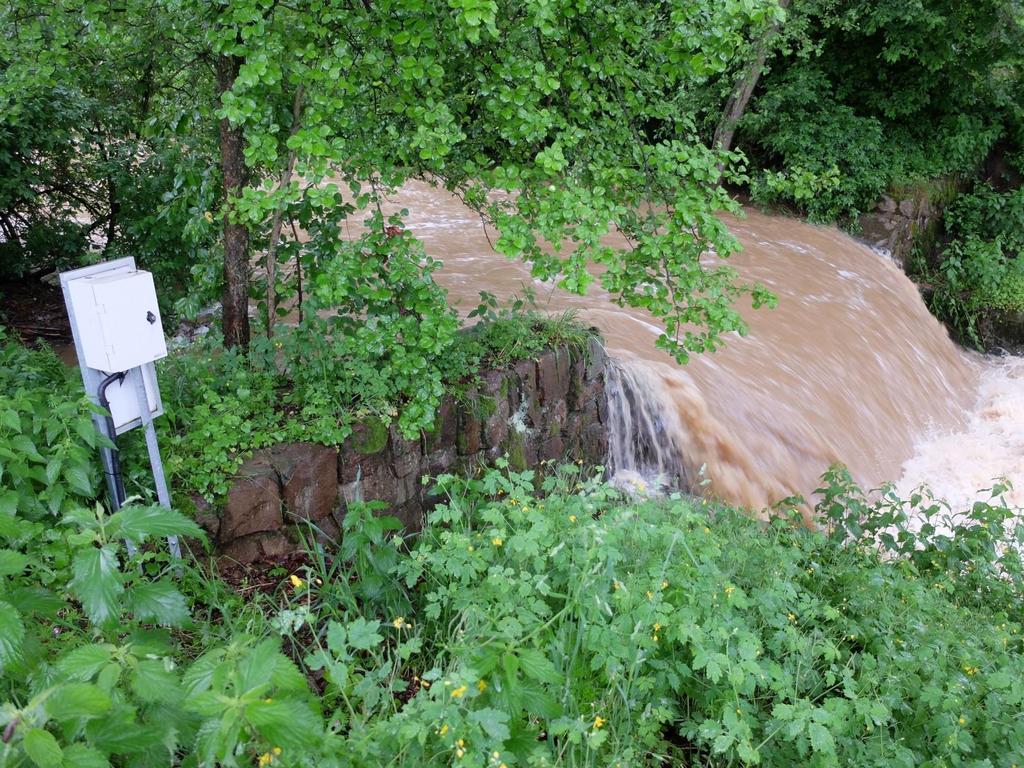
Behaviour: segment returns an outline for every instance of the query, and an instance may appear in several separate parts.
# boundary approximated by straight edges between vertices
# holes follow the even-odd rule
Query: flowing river
[[[408,208],[407,226],[424,242],[427,252],[445,264],[437,276],[463,314],[478,305],[481,290],[505,299],[532,286],[540,310],[554,312],[574,309],[602,332],[610,355],[621,360],[619,381],[610,388],[629,389],[635,415],[652,421],[659,445],[646,447],[661,464],[694,483],[702,467],[711,491],[729,501],[760,509],[796,492],[810,498],[822,472],[834,461],[842,461],[866,488],[893,480],[904,493],[925,482],[955,506],[969,505],[996,477],[1007,477],[1016,486],[1006,501],[1024,506],[1024,359],[993,360],[963,352],[926,308],[913,284],[893,263],[838,230],[746,209],[746,217],[727,222],[743,248],[728,260],[745,280],[763,283],[779,297],[775,310],[740,308],[751,329],[747,337],[730,334],[725,349],[679,365],[653,345],[661,329],[645,311],[616,307],[598,285],[582,298],[531,278],[528,265],[495,254],[479,217],[447,192],[414,181],[392,197],[389,209]]]

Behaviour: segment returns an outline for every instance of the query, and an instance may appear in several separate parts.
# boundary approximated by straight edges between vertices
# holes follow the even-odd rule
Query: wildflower
[[[460,738],[456,741],[456,745],[461,748],[462,746],[463,748],[465,743],[464,740]]]
[[[439,731],[439,735],[443,737],[445,735],[446,735],[449,730],[449,728],[448,724],[443,724]]]
[[[301,578],[294,574],[290,575],[290,582],[294,589],[298,590],[304,586],[304,582]]]
[[[570,515],[568,519],[572,523],[578,522],[577,521],[577,516],[575,515]]]
[[[604,718],[599,715],[594,718],[593,727],[595,729],[599,729],[607,722]]]
[[[397,629],[402,629],[408,626],[408,625],[405,621],[404,617],[399,616],[392,621],[392,625]]]
[[[735,586],[730,585],[726,587],[725,587],[724,591],[727,596],[731,595],[735,590]]]
[[[962,726],[966,724],[966,720],[965,717],[961,716],[958,719],[958,723],[961,727]]]
[[[465,752],[463,748],[457,748],[456,751],[456,757],[458,758],[462,758],[465,754]]]
[[[430,688],[430,682],[426,680],[421,680],[420,683],[421,687],[426,690]]]
[[[500,753],[496,751],[492,753],[492,758],[497,761],[500,757]]]
[[[481,693],[485,691],[488,686],[485,680],[482,679],[477,682],[476,687]]]
[[[658,633],[661,629],[662,625],[659,623],[655,623],[654,626],[654,631]]]
[[[268,766],[273,762],[273,756],[270,752],[266,752],[258,757],[258,766],[261,768]]]
[[[212,223],[213,221],[213,216],[212,212],[208,211],[206,211],[204,215],[205,220],[208,222]]]
[[[663,580],[661,584],[662,589],[667,589],[669,585],[669,583],[667,580]]]
[[[646,595],[649,600],[653,599],[653,595],[652,591],[648,590],[646,593]]]
[[[466,685],[462,685],[454,689],[451,693],[451,698],[460,698],[464,696],[468,689]]]
[[[796,617],[794,613],[791,612],[787,614],[787,616],[788,620],[792,622],[796,620]]]
[[[503,539],[500,537],[494,537],[491,542],[493,546],[497,547],[501,547],[503,544]]]
[[[711,529],[709,527],[705,526],[704,528],[704,532],[707,534],[709,534],[711,533]]]
[[[476,550],[475,549],[473,545],[469,545],[468,548],[468,552],[472,552]]]
[[[279,756],[282,752],[282,748],[278,746],[274,746],[276,747],[273,747],[272,751],[275,756]]]
[[[618,580],[613,580],[613,587],[616,591],[620,589],[622,585],[621,584]]]

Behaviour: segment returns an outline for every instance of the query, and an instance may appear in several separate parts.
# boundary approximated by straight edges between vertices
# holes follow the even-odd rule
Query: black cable
[[[120,508],[126,498],[126,496],[116,442],[116,428],[110,410],[110,405],[106,392],[109,385],[116,381],[121,385],[126,377],[126,372],[119,372],[108,375],[100,384],[98,388],[98,394],[99,404],[107,411],[106,420],[110,439],[114,444],[114,449],[111,453],[111,473],[116,497],[113,501],[114,511]]]

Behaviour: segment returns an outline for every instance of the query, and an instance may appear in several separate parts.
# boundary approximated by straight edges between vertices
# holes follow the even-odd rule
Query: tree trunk
[[[716,129],[712,144],[713,148],[728,152],[731,148],[736,128],[762,75],[771,41],[778,32],[780,23],[774,21],[759,41],[756,56],[744,75],[735,86],[727,102],[720,121]],[[789,6],[790,0],[779,0],[779,7],[785,9]]]
[[[239,195],[247,181],[247,171],[244,158],[244,134],[241,126],[233,127],[225,117],[219,125],[221,163],[226,206],[224,221],[224,281],[222,326],[226,347],[248,347],[250,339],[248,308],[250,273],[249,256],[249,232],[244,224],[232,222],[230,215],[234,207],[233,198]],[[241,62],[238,57],[219,55],[216,67],[218,93],[221,97],[233,87]]]

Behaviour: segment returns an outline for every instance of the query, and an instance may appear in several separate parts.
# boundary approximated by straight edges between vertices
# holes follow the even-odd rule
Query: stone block
[[[537,361],[538,383],[541,404],[547,405],[560,400],[564,401],[568,394],[570,386],[569,371],[569,351],[564,346],[544,352]]]
[[[419,453],[421,440],[417,439],[409,440],[403,436],[397,424],[393,423],[389,429],[389,446],[393,457],[397,457],[407,455],[413,453]]]
[[[541,460],[547,460],[556,461],[562,458],[565,446],[559,433],[550,437],[544,441],[539,452],[539,456]]]
[[[454,445],[458,428],[457,417],[457,412],[454,400],[451,395],[445,395],[442,400],[437,412],[432,430],[424,434],[424,452],[428,453],[440,448]]]
[[[354,448],[350,441],[346,441],[338,455],[338,481],[343,484],[348,484],[367,474],[374,474],[389,462],[388,452],[383,451],[369,455],[361,453]]]
[[[587,463],[600,464],[604,463],[608,450],[608,441],[607,432],[604,425],[600,423],[592,423],[584,429],[581,445],[583,458]]]
[[[245,462],[239,470],[228,494],[219,531],[219,541],[227,543],[245,535],[279,529],[283,523],[282,507],[278,476],[267,453],[260,452]]]
[[[330,515],[337,503],[337,478],[338,450],[323,445],[304,443],[291,443],[274,447],[271,452],[271,461],[281,480],[285,510],[290,515],[304,520],[319,521]]]
[[[426,456],[422,466],[423,473],[430,476],[436,476],[450,471],[454,466],[457,460],[457,453],[454,445],[436,450]]]
[[[590,338],[587,345],[585,378],[588,382],[603,378],[607,365],[607,354],[603,345],[599,338],[595,336]]]
[[[415,450],[400,454],[394,454],[392,464],[395,476],[400,478],[419,473],[422,457],[419,452],[419,445],[415,443]]]
[[[459,455],[468,456],[479,452],[481,445],[482,421],[481,423],[479,396],[475,393],[471,393],[458,412],[458,429],[456,437],[456,443]]]
[[[508,398],[502,398],[495,401],[495,409],[485,420],[483,426],[483,437],[484,447],[488,449],[498,448],[506,440],[509,429],[510,410]]]

